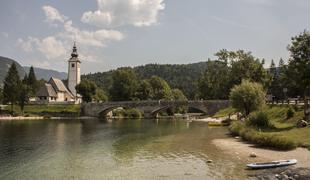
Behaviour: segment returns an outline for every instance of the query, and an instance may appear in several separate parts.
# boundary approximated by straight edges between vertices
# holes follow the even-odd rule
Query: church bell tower
[[[71,54],[71,57],[68,62],[68,88],[75,97],[77,97],[77,95],[76,91],[75,86],[79,84],[81,80],[80,75],[80,67],[81,61],[79,60],[76,45],[75,41],[74,43],[73,50]]]

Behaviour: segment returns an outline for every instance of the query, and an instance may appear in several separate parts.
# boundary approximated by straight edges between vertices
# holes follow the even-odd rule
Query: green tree
[[[236,109],[243,113],[247,117],[251,112],[259,109],[264,105],[265,101],[265,95],[266,95],[263,87],[261,84],[257,83],[250,82],[249,80],[243,80],[241,84],[233,87],[230,93],[230,99],[232,102],[232,106]]]
[[[38,83],[34,70],[34,69],[31,65],[28,75],[27,80],[27,84],[29,87],[31,95],[34,96],[36,93],[38,89]]]
[[[3,90],[0,86],[0,104],[2,104],[3,100]]]
[[[103,89],[99,88],[97,88],[96,91],[95,95],[93,99],[98,102],[104,102],[108,100],[108,98],[105,91]]]
[[[208,61],[207,64],[207,68],[205,72],[202,76],[198,81],[198,89],[199,97],[205,99],[227,99],[229,94],[230,86],[229,88],[230,71],[229,67],[228,67],[226,62],[220,61]],[[223,57],[219,57],[220,60]]]
[[[94,82],[87,80],[82,80],[80,84],[79,84],[75,87],[77,92],[78,93],[82,95],[82,100],[85,102],[91,102],[92,100],[92,99],[96,93],[97,86],[96,85]]]
[[[172,92],[170,87],[168,83],[163,79],[157,76],[152,76],[148,81],[150,84],[152,88],[152,99],[154,100],[158,100],[163,99],[170,100],[174,97],[172,97]]]
[[[288,46],[288,50],[290,51],[290,57],[288,65],[287,77],[289,78],[294,85],[300,92],[305,101],[304,108],[304,113],[306,120],[308,117],[308,112],[307,114],[308,105],[307,96],[310,89],[310,32],[305,30],[305,31],[296,36],[292,38],[292,43]]]
[[[259,59],[254,57],[251,53],[252,52],[246,52],[242,50],[238,50],[234,55],[235,59],[234,60],[230,62],[231,66],[231,71],[230,75],[231,79],[231,85],[236,85],[241,83],[243,79],[248,79],[248,80],[260,83],[266,86],[268,81],[268,78],[267,73]]]
[[[152,87],[148,80],[144,80],[139,83],[139,87],[138,87],[136,95],[138,99],[143,100],[148,100],[152,99],[153,95],[152,94]]]
[[[29,102],[29,96],[30,90],[28,86],[28,85],[21,83],[20,87],[20,91],[19,96],[18,103],[20,107],[22,114],[24,114],[24,109],[25,105]]]
[[[113,72],[112,79],[113,79],[112,86],[110,90],[110,95],[112,100],[117,101],[125,101],[134,100],[136,95],[136,93],[138,86],[138,82],[137,77],[134,71],[130,68],[122,68]]]
[[[4,98],[3,99],[4,103],[10,103],[11,105],[11,111],[13,114],[13,105],[17,103],[19,99],[20,87],[21,82],[15,63],[13,63],[10,68],[4,81],[4,85],[3,94]]]
[[[186,101],[187,99],[187,98],[180,89],[172,89],[172,95],[174,100],[179,100]]]

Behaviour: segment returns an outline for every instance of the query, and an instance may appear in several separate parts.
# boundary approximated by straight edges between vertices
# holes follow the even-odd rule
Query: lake
[[[39,120],[17,121],[0,121],[0,179],[246,179],[244,164],[225,154],[211,144],[212,140],[218,138],[227,138],[227,128],[221,127],[209,127],[203,122],[187,122],[183,120],[153,120],[144,119],[140,120],[119,120],[111,122],[102,120]],[[213,163],[206,163],[211,159]]]

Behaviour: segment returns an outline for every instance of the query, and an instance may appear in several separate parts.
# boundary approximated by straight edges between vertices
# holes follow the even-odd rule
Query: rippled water
[[[182,120],[122,120],[111,122],[96,120],[72,120],[42,121],[36,120],[32,121],[10,121],[0,122],[0,179],[242,179],[246,178],[243,164],[238,163],[211,144],[212,139],[226,137],[227,130],[223,128],[211,128],[201,122],[194,122],[188,123]],[[213,159],[213,163],[206,163],[208,159]]]

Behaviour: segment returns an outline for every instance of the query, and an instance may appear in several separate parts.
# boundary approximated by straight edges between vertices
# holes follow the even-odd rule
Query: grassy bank
[[[236,113],[236,109],[235,109],[230,106],[230,107],[222,109],[215,113],[212,117],[215,118],[226,117],[235,113]]]
[[[80,110],[80,105],[26,105],[24,109],[24,114],[27,115],[33,116],[53,114],[79,114]],[[14,113],[17,114],[22,114],[21,110],[19,106],[14,106]],[[10,107],[8,105],[5,110],[10,111]]]
[[[241,136],[245,140],[254,143],[261,146],[268,147],[272,147],[278,149],[286,150],[291,149],[298,147],[305,147],[310,149],[310,127],[302,128],[297,128],[296,125],[298,120],[302,119],[303,115],[302,107],[298,107],[286,105],[267,105],[262,111],[267,114],[268,118],[272,127],[260,129],[249,126],[244,123],[239,122],[235,122],[230,126],[230,130],[233,135],[237,135]],[[288,111],[293,111],[289,116]]]

